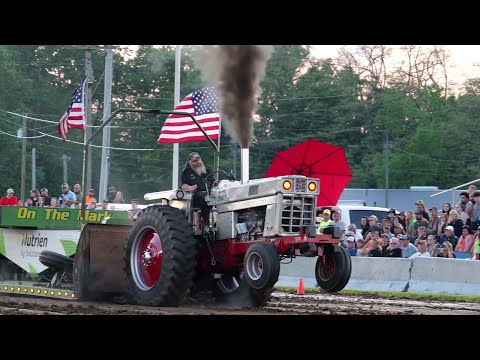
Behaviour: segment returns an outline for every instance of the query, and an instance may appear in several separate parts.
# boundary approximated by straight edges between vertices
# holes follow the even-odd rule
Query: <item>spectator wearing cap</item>
[[[357,255],[356,242],[354,237],[352,236],[347,236],[346,239],[346,244],[347,250],[350,255],[351,256],[355,256]]]
[[[323,233],[323,229],[327,227],[331,224],[331,218],[330,220],[331,213],[330,209],[324,209],[322,213],[322,219],[319,224],[317,228],[317,234],[321,234]]]
[[[418,243],[418,251],[410,256],[409,257],[409,258],[422,257],[429,257],[431,256],[429,252],[427,250],[427,242],[424,240],[420,240]]]
[[[51,198],[48,194],[48,189],[44,187],[40,190],[40,194],[44,199],[44,206],[46,207],[50,207],[51,205]]]
[[[409,238],[407,235],[403,235],[401,236],[402,248],[402,258],[407,258],[409,257],[418,251],[416,247],[411,243]]]
[[[117,191],[115,187],[114,186],[110,186],[108,190],[107,199],[108,203],[112,203],[114,202]]]
[[[70,185],[69,187],[68,183],[64,183],[63,185],[62,183],[62,194],[59,198],[59,208],[75,208],[75,204],[77,201],[76,197],[74,192],[70,190]]]
[[[455,252],[461,252],[468,253],[472,252],[473,245],[475,240],[473,235],[468,225],[464,225],[462,228],[462,234],[458,240],[458,242],[454,249]]]
[[[393,238],[389,239],[389,243],[387,247],[385,247],[383,254],[384,257],[395,257],[402,258],[401,240],[396,237],[391,237]]]
[[[442,236],[439,242],[442,244],[446,241],[447,241],[451,244],[453,249],[455,248],[458,242],[458,238],[454,233],[454,227],[451,225],[447,225],[445,228],[445,232],[443,238]]]
[[[438,233],[438,228],[440,220],[439,216],[438,215],[438,209],[435,207],[431,207],[433,208],[429,209],[430,215],[430,219],[428,223],[427,230],[427,234],[430,235],[437,235]]]
[[[10,189],[7,189],[6,195],[1,198],[0,201],[0,206],[17,206],[18,204],[18,198],[14,195],[14,191],[12,188],[8,188]]]
[[[424,200],[418,200],[415,202],[416,208],[416,209],[421,210],[423,214],[423,216],[428,222],[429,218],[429,215],[427,211],[426,212],[426,208]]]
[[[94,189],[89,189],[88,191],[88,195],[86,196],[85,201],[86,205],[88,205],[88,206],[93,202],[97,203],[97,201],[95,197],[95,193]]]
[[[370,215],[368,218],[369,225],[369,229],[367,231],[364,235],[364,238],[367,242],[367,244],[369,239],[370,241],[371,236],[370,232],[371,234],[372,229],[376,229],[380,234],[382,227],[383,229],[383,225],[378,222],[378,219],[376,215]]]
[[[393,224],[394,219],[397,214],[395,209],[393,208],[388,211],[388,217],[391,223]]]

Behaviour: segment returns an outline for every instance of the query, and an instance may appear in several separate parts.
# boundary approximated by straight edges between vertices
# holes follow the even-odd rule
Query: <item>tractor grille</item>
[[[283,197],[283,202],[281,218],[281,227],[283,232],[290,233],[299,233],[300,226],[305,225],[315,225],[315,198],[312,196],[307,197],[303,196],[284,194]]]

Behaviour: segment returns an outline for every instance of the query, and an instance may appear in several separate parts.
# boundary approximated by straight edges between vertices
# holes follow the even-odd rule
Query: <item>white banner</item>
[[[75,253],[80,236],[81,230],[40,230],[18,229],[0,229],[0,251],[3,255],[29,273],[35,274],[43,271],[48,268],[39,261],[39,256],[42,251],[47,250],[61,254],[61,255],[70,256]]]

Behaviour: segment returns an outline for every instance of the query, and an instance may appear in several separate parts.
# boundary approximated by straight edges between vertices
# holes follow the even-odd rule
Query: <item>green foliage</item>
[[[344,147],[353,175],[349,187],[381,188],[385,186],[386,155],[389,161],[389,187],[406,188],[413,185],[435,185],[447,188],[477,177],[480,170],[480,158],[476,152],[480,145],[480,139],[474,135],[480,116],[479,78],[466,81],[464,95],[445,97],[444,90],[435,84],[440,82],[407,82],[408,78],[385,72],[387,86],[381,87],[358,66],[343,66],[331,59],[311,59],[309,47],[300,45],[276,45],[267,66],[257,113],[258,119],[254,127],[255,141],[250,150],[250,179],[263,177],[276,153],[310,138]],[[12,186],[20,193],[21,143],[16,137],[17,130],[22,126],[22,117],[5,111],[32,116],[27,121],[27,160],[26,193],[31,189],[31,150],[36,149],[36,188],[49,187],[51,195],[58,195],[63,178],[62,154],[68,155],[68,182],[82,182],[83,132],[71,128],[67,138],[79,143],[63,143],[57,139],[56,124],[66,109],[76,86],[84,77],[85,53],[82,47],[61,45],[29,46],[1,45],[0,50],[0,88],[1,134],[0,151],[6,161],[0,162],[0,193]],[[144,193],[169,189],[172,182],[172,163],[173,147],[156,143],[166,115],[119,114],[112,123],[111,147],[125,149],[150,149],[146,151],[127,151],[112,149],[110,153],[110,183],[120,188],[128,201],[133,197],[141,198]],[[130,56],[119,50],[114,51],[113,101],[112,110],[122,107],[172,110],[174,102],[175,47],[169,46],[142,46]],[[92,118],[94,127],[100,125],[103,115],[103,78],[105,55],[104,50],[93,50]],[[181,98],[203,86],[192,57],[192,47],[185,46],[182,51],[181,82]],[[222,132],[220,143],[220,168],[227,171],[233,170],[240,178],[240,154],[238,145]],[[213,151],[207,142],[180,144],[180,172],[186,155],[192,150],[200,151],[208,166],[213,166]],[[98,189],[101,149],[92,147],[92,187]],[[102,145],[100,136],[93,141],[93,145]],[[35,119],[49,120],[53,123],[42,122]]]

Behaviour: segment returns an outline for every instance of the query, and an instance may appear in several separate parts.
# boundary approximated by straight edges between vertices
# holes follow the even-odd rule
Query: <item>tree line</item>
[[[474,133],[480,112],[480,79],[469,79],[460,87],[453,87],[449,74],[450,56],[444,49],[437,47],[406,46],[401,49],[404,61],[392,66],[392,49],[386,46],[358,46],[353,52],[342,48],[335,58],[314,58],[308,45],[276,45],[267,65],[254,128],[255,140],[250,149],[250,179],[263,177],[275,154],[310,138],[344,147],[353,176],[348,186],[352,188],[383,188],[388,154],[389,188],[407,188],[411,186],[431,185],[448,188],[477,178],[480,170],[480,158],[476,150],[480,142]],[[0,162],[0,192],[12,187],[20,194],[21,154],[22,143],[17,137],[17,131],[22,125],[22,117],[14,114],[27,114],[27,160],[26,195],[31,183],[31,149],[36,148],[36,188],[47,187],[52,195],[59,194],[63,178],[63,154],[68,156],[68,182],[80,183],[82,179],[83,148],[81,144],[60,141],[56,129],[56,124],[69,105],[73,91],[84,75],[84,51],[74,46],[1,45],[0,52],[0,149],[4,161]],[[109,184],[119,188],[127,199],[142,198],[144,193],[171,189],[173,146],[156,143],[165,117],[127,113],[118,115],[112,123]],[[115,49],[112,94],[112,111],[120,107],[173,109],[174,91],[175,47],[170,46],[140,46],[133,52],[128,48]],[[103,114],[103,78],[105,55],[104,50],[94,50],[92,60],[94,71],[92,125],[100,126]],[[181,98],[204,86],[192,56],[192,47],[182,49]],[[220,170],[233,171],[240,177],[240,148],[222,131],[220,142]],[[199,151],[207,164],[213,165],[213,152],[208,142],[180,143],[180,171],[188,152]],[[92,151],[92,187],[98,189],[101,149],[96,147]],[[67,139],[83,143],[83,132],[71,128]],[[92,144],[100,146],[102,139],[100,135]],[[151,149],[143,151],[128,149]]]

